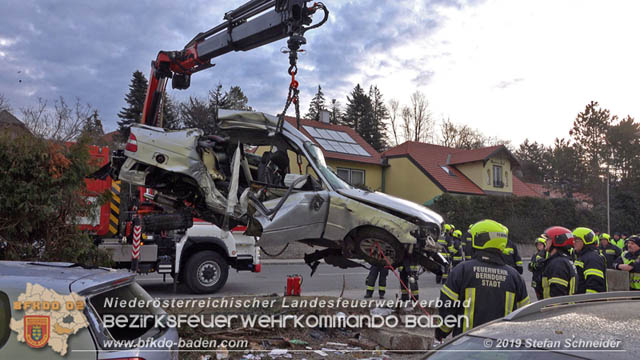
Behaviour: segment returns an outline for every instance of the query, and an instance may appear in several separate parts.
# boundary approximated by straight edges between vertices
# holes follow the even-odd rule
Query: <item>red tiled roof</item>
[[[540,197],[544,197],[543,193],[537,191],[540,190],[536,187],[535,189],[532,185],[537,185],[541,187],[543,186],[536,184],[532,184],[526,183],[517,177],[518,176],[513,175],[513,195],[518,196]]]
[[[484,195],[484,191],[453,166],[447,166],[455,176],[450,175],[440,166],[446,166],[448,156],[470,150],[455,149],[437,145],[409,141],[390,149],[383,153],[383,157],[407,156],[419,165],[430,178],[445,191],[469,194]]]
[[[301,119],[299,124],[301,125],[299,130],[317,144],[323,151],[325,158],[343,160],[363,163],[367,163],[381,165],[382,163],[380,154],[370,145],[353,129],[347,126],[341,125],[329,124],[311,120]],[[329,151],[325,149],[318,143],[316,139],[312,136],[302,127],[304,125],[319,128],[345,132],[361,146],[370,156],[355,155]],[[292,125],[296,126],[296,118],[287,116],[284,118]]]
[[[119,132],[120,131],[116,130],[109,133],[104,134],[101,138],[101,140],[108,144],[112,144],[114,142],[114,138]]]
[[[449,164],[453,165],[467,163],[477,161],[483,161],[487,159],[492,155],[498,152],[503,150],[510,154],[504,145],[497,145],[493,146],[484,148],[469,150],[465,150],[459,151],[452,155]]]

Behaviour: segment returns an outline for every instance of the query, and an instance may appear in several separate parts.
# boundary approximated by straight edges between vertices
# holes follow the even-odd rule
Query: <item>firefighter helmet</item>
[[[610,235],[606,233],[602,233],[600,236],[600,238],[605,239],[608,241],[610,240]]]
[[[591,245],[596,243],[598,238],[597,237],[594,232],[590,229],[585,227],[577,227],[579,228],[574,229],[572,233],[573,233],[574,239],[579,239],[583,241],[585,245]]]
[[[543,245],[547,245],[546,244],[547,239],[544,237],[541,236],[539,237],[535,240],[535,243],[542,243]]]
[[[453,230],[452,236],[456,238],[461,238],[462,236],[462,232],[459,230],[455,230],[454,232]]]
[[[545,230],[544,234],[551,240],[551,246],[561,248],[568,247],[572,247],[574,243],[574,237],[571,231],[565,227],[559,226],[554,226]]]
[[[502,252],[507,244],[507,234],[503,225],[495,221],[487,219],[478,222],[473,225],[469,231],[472,236],[472,244],[473,248],[481,250],[488,249],[497,249]]]
[[[444,231],[447,232],[451,231],[452,229],[452,225],[448,224],[444,224]]]

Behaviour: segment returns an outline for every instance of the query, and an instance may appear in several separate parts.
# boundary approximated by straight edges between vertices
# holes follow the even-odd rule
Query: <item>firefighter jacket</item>
[[[577,273],[574,265],[569,254],[563,250],[558,249],[558,251],[547,259],[544,264],[544,268],[542,272],[542,279],[543,297],[544,299],[558,296],[573,295],[576,289]]]
[[[630,290],[640,290],[640,252],[632,253],[628,251],[624,251],[621,255],[614,263],[614,268],[618,270],[618,265],[624,264],[628,264],[633,266],[633,268],[630,272]]]
[[[624,239],[620,238],[617,241],[615,238],[611,238],[609,242],[616,246],[622,251],[622,250],[624,246]]]
[[[449,255],[449,238],[448,234],[445,234],[438,239],[437,242],[440,246],[442,250],[438,252],[444,256],[447,260],[450,260]]]
[[[482,324],[507,315],[516,309],[529,303],[529,299],[524,281],[520,275],[511,267],[506,265],[502,257],[498,251],[494,252],[477,249],[472,260],[463,262],[453,269],[446,283],[441,290],[440,298],[444,304],[439,310],[439,314],[444,317],[449,315],[464,316],[459,323],[463,327],[450,328],[444,325],[436,330],[436,339],[442,339],[452,332],[454,336]]]
[[[523,263],[516,246],[509,240],[503,252],[504,261],[507,265],[511,266],[515,269],[521,274],[523,273]]]
[[[462,243],[462,247],[464,250],[464,255],[465,259],[463,260],[471,260],[473,255],[474,250],[473,245],[471,232],[467,231],[463,234]]]
[[[528,266],[528,270],[532,273],[532,278],[531,287],[538,290],[542,293],[542,274],[544,263],[548,256],[547,250],[543,249],[532,256],[531,260]]]
[[[461,239],[456,238],[452,236],[448,247],[448,251],[451,257],[452,262],[454,266],[463,261],[464,260],[464,256],[463,252]]]
[[[607,268],[614,269],[614,263],[617,258],[621,255],[622,251],[621,249],[611,243],[610,243],[605,247],[601,245],[599,248],[602,254],[605,256]]]
[[[578,279],[578,284],[576,294],[605,292],[607,291],[606,274],[606,261],[603,255],[601,255],[595,246],[589,245],[585,245],[581,252],[576,252],[577,258],[574,264],[577,271]]]

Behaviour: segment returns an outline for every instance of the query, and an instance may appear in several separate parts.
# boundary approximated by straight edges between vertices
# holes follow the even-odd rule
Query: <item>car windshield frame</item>
[[[333,190],[351,189],[354,187],[349,184],[338,176],[332,169],[327,166],[323,153],[319,146],[308,140],[304,141],[304,146],[309,156],[308,160],[312,163],[314,167],[328,183]]]

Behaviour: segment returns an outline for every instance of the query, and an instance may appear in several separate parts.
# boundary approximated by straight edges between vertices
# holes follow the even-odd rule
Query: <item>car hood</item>
[[[364,202],[378,208],[382,207],[391,211],[389,212],[398,212],[418,219],[428,223],[433,223],[441,226],[443,222],[442,216],[427,207],[399,198],[380,192],[371,192],[353,188],[351,189],[339,189],[338,192],[347,197]]]

